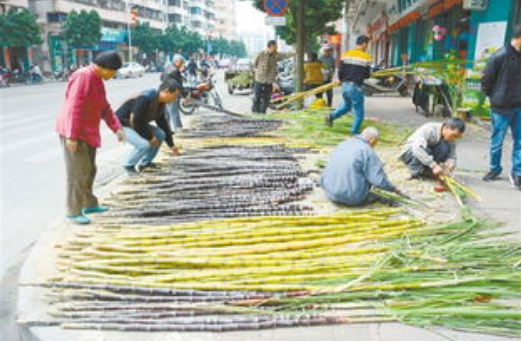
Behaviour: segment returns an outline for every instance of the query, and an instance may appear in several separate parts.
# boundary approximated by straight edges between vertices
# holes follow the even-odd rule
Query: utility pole
[[[128,21],[127,19],[127,24],[128,44],[128,58],[129,62],[132,62],[133,57],[132,56],[132,37],[131,28],[132,14],[129,5],[129,0],[125,0],[126,6],[126,14]]]
[[[297,0],[297,9],[296,32],[296,67],[295,71],[296,73],[295,77],[296,81],[295,88],[296,86],[296,92],[302,92],[303,88],[304,76],[304,64],[305,42],[305,38],[306,34],[305,29],[305,0]],[[302,109],[303,105],[303,101],[299,101],[297,105],[298,105],[298,109]]]

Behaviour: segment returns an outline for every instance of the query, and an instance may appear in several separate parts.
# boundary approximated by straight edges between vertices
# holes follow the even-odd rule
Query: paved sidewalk
[[[345,340],[368,341],[441,341],[448,339],[434,332],[399,324],[370,324],[366,325],[282,329],[254,332],[236,332],[219,334],[205,333],[129,333],[63,330],[56,327],[41,327],[22,330],[24,340],[55,341],[137,341],[141,340],[154,341],[180,340],[187,341],[233,341],[238,340],[302,341],[317,340],[326,341]],[[459,176],[482,195],[483,201],[473,205],[474,212],[491,217],[499,221],[505,222],[509,230],[518,232],[520,224],[520,192],[513,190],[506,179],[489,184],[479,180],[487,168],[488,131],[472,126],[459,146]],[[55,273],[53,261],[55,254],[54,243],[73,231],[82,228],[65,225],[60,221],[44,234],[31,253],[22,270],[20,282],[40,282]],[[376,97],[367,99],[367,115],[413,128],[427,121],[423,116],[416,114],[410,100],[402,98],[380,98]],[[19,312],[21,320],[43,318],[43,313],[47,307],[42,300],[42,290],[34,287],[21,287],[19,294]],[[466,341],[493,341],[508,340],[508,338],[474,334],[468,334],[445,330],[442,332],[453,340]],[[235,96],[234,105],[228,105],[229,99],[225,97],[225,107],[232,110],[243,111],[250,106],[250,96]],[[110,193],[110,185],[104,188],[105,193]]]

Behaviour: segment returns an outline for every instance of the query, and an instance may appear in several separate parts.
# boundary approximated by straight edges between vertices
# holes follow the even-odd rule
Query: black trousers
[[[400,158],[402,162],[404,162],[413,177],[427,176],[432,176],[432,172],[431,168],[423,164],[420,160],[415,157],[410,149],[403,153]],[[451,146],[448,142],[441,140],[439,143],[432,147],[426,148],[426,152],[433,157],[434,161],[439,164],[447,161],[450,155],[451,150]]]
[[[273,88],[272,84],[266,84],[255,82],[253,90],[254,94],[252,112],[265,114],[269,105],[272,93]]]
[[[328,107],[332,107],[333,103],[333,89],[330,89],[324,92],[326,95]],[[327,81],[324,83],[325,85],[331,83],[331,79],[330,81]]]

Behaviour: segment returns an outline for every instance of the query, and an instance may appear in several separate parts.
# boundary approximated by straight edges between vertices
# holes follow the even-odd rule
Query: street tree
[[[318,46],[311,43],[317,40],[318,36],[327,33],[331,34],[336,32],[332,23],[343,17],[343,8],[346,0],[315,0],[313,1],[304,1],[305,5],[304,30],[307,37],[307,45],[311,47]],[[297,44],[297,8],[298,0],[290,0],[288,10],[285,15],[286,19],[286,26],[277,27],[276,30],[279,36],[289,44]],[[255,7],[264,11],[264,0],[254,0]],[[308,50],[312,50],[310,47]]]
[[[65,39],[70,46],[76,49],[77,57],[79,57],[79,52],[82,49],[91,49],[97,45],[102,37],[102,31],[101,33],[102,23],[101,18],[97,12],[93,10],[89,11],[83,10],[77,12],[73,10],[68,14],[63,26],[63,34]],[[79,63],[79,58],[77,60]]]
[[[5,47],[28,47],[32,45],[38,45],[42,43],[39,27],[37,23],[37,16],[24,9],[16,10],[18,9],[11,8],[7,12],[0,14],[0,46]]]
[[[160,46],[160,32],[157,31],[150,27],[150,23],[138,23],[132,30],[132,42],[134,46],[138,47],[141,52],[147,55],[147,57],[154,53]]]

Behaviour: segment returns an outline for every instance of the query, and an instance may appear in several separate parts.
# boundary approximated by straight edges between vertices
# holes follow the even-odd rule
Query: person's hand
[[[119,129],[116,133],[117,138],[119,142],[125,142],[126,140],[126,136],[124,131],[122,130],[124,129]]]
[[[177,156],[181,155],[179,149],[175,146],[173,147],[172,147],[171,151],[172,149],[172,152],[173,156]]]
[[[436,165],[432,168],[432,171],[435,176],[439,176],[443,174],[444,173],[444,169],[439,165],[438,164]]]
[[[451,174],[454,170],[455,168],[455,164],[452,162],[446,162],[444,166],[444,174],[447,175]]]
[[[161,145],[161,141],[159,140],[154,136],[149,142],[150,143],[152,147],[157,148]]]
[[[69,139],[69,137],[66,141],[65,146],[68,151],[72,153],[76,153],[78,149],[78,141],[74,139]]]

